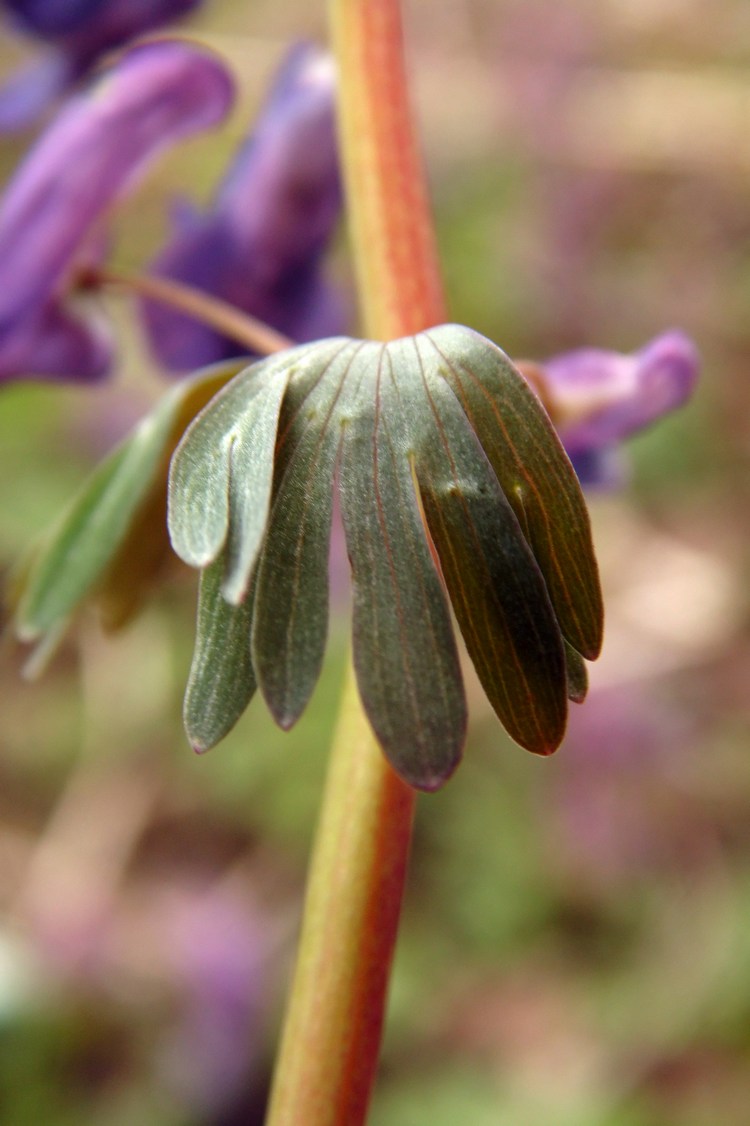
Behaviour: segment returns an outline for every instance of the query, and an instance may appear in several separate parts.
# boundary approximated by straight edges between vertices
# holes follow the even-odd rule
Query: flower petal
[[[580,653],[593,660],[601,648],[603,608],[588,514],[580,487],[559,439],[535,395],[501,350],[469,328],[447,325],[430,331],[417,338],[421,354],[433,363],[437,354],[440,372],[456,394],[523,529],[544,578],[563,634]]]
[[[564,443],[573,456],[611,446],[645,427],[684,403],[693,391],[698,375],[699,357],[693,342],[682,331],[672,330],[653,339],[645,347],[630,355],[591,348],[565,353],[538,365],[552,412]]]
[[[302,42],[290,52],[250,135],[237,153],[209,211],[178,227],[177,234],[157,256],[151,270],[215,295],[271,325],[294,340],[305,341],[335,335],[344,328],[345,308],[323,277],[321,262],[341,213],[341,193],[334,120],[335,73],[330,55]],[[164,306],[146,300],[142,307],[149,337],[160,361],[171,371],[187,370],[198,356],[203,362],[237,354],[236,343]]]
[[[0,87],[0,133],[16,132],[31,126],[72,81],[72,69],[68,57],[61,52],[50,50],[12,74]]]
[[[394,375],[390,346],[368,344],[361,352],[351,378],[361,379],[356,411],[344,430],[340,474],[341,504],[354,588],[353,623],[354,661],[360,694],[373,729],[393,767],[411,786],[434,791],[449,777],[460,760],[466,732],[466,706],[458,656],[446,598],[429,546],[412,476],[410,437],[405,427],[406,407],[401,391],[404,372]]]
[[[97,382],[109,373],[113,357],[113,347],[108,328],[96,319],[79,319],[54,302],[50,303],[34,315],[0,332],[0,381],[19,378],[40,377],[79,380],[83,382]]]
[[[198,4],[201,0],[5,0],[4,6],[21,30],[53,45],[39,61],[17,71],[0,91],[0,131],[20,129],[31,125],[65,90],[90,72],[102,55],[126,44],[132,39],[183,15]]]

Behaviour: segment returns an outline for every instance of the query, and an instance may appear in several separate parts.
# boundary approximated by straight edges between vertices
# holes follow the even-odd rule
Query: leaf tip
[[[279,710],[271,708],[272,713],[274,720],[281,730],[285,732],[291,730],[299,717],[298,713],[287,709]]]

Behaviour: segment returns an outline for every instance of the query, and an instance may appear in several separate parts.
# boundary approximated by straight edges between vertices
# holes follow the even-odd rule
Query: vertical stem
[[[339,68],[339,123],[349,210],[348,215],[365,330],[369,337],[386,340],[415,333],[447,319],[435,237],[422,162],[416,142],[408,98],[399,0],[331,0],[332,25]]]
[[[346,682],[311,866],[298,959],[274,1079],[267,1126],[360,1126],[365,1121],[377,1065],[388,984],[404,887],[416,794],[393,773],[376,744],[362,710],[351,669]],[[331,17],[339,66],[340,131],[351,231],[365,331],[370,338],[389,339],[419,331],[445,319],[441,282],[425,184],[409,113],[398,0],[331,0]]]
[[[295,975],[278,1059],[268,1120],[269,1126],[358,1126],[365,1121],[379,1054],[384,1008],[406,872],[415,795],[389,768],[364,719],[350,666],[329,767],[316,844],[308,877],[308,888]]]

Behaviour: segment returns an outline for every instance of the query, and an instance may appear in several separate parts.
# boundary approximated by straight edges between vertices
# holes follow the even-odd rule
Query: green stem
[[[377,1065],[390,970],[396,941],[416,796],[392,771],[375,742],[360,703],[351,669],[344,692],[310,871],[298,959],[277,1061],[267,1126],[360,1126],[365,1121]],[[331,17],[339,66],[339,117],[351,233],[366,335],[383,340],[414,333],[445,319],[438,262],[424,179],[410,121],[398,0],[331,0]]]
[[[287,349],[294,346],[293,342],[260,320],[215,297],[171,279],[151,275],[127,274],[105,270],[97,270],[85,275],[81,283],[89,289],[108,285],[122,287],[143,297],[166,305],[214,329],[221,334],[229,337],[249,351],[266,355]]]

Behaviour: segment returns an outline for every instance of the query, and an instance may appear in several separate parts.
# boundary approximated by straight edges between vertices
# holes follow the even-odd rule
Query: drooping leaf
[[[342,510],[354,589],[353,621],[354,661],[359,689],[368,717],[386,754],[399,774],[418,789],[433,790],[443,783],[459,762],[466,731],[466,708],[459,662],[446,599],[427,541],[412,476],[413,448],[405,425],[408,409],[403,397],[409,394],[403,371],[393,372],[390,347],[369,344],[359,353],[352,379],[357,381],[356,411],[344,430],[340,474]]]
[[[351,358],[360,346],[350,341],[334,352],[321,371],[316,364],[296,372],[291,378],[280,423],[276,459],[276,481],[273,504],[258,568],[256,603],[252,640],[253,660],[260,687],[270,711],[281,727],[288,728],[299,718],[317,682],[324,657],[328,622],[328,567],[334,470],[341,438],[341,419]]]
[[[251,662],[250,639],[254,600],[254,587],[252,583],[244,600],[239,606],[228,603],[221,592],[226,560],[221,556],[202,571],[200,586],[195,647],[184,703],[183,714],[187,735],[194,748],[200,752],[210,749],[230,731],[245,710],[256,689],[256,680]]]
[[[548,754],[561,742],[567,716],[565,664],[562,639],[542,576],[516,518],[458,400],[439,370],[435,352],[425,354],[414,338],[391,345],[401,380],[405,371],[410,377],[404,403],[416,446],[415,467],[425,513],[457,619],[484,690],[507,730],[518,743],[535,753]]]
[[[164,526],[166,511],[166,488],[169,459],[188,421],[237,370],[236,362],[211,368],[173,387],[157,406],[88,478],[76,498],[35,552],[20,584],[16,614],[16,632],[23,641],[36,641],[68,619],[84,596],[101,593],[111,609],[116,599],[115,586],[121,579],[128,584],[124,604],[134,604],[154,565],[154,543],[148,538],[156,525]],[[119,612],[112,611],[112,624],[118,624],[126,615],[123,607]],[[165,539],[157,533],[156,543],[161,549]]]
[[[501,350],[471,329],[455,325],[445,325],[418,336],[415,341],[427,363],[439,359],[439,370],[458,397],[508,499],[520,521],[547,584],[563,634],[580,653],[593,660],[599,653],[602,633],[602,601],[588,515],[578,481],[552,425],[532,391]]]

